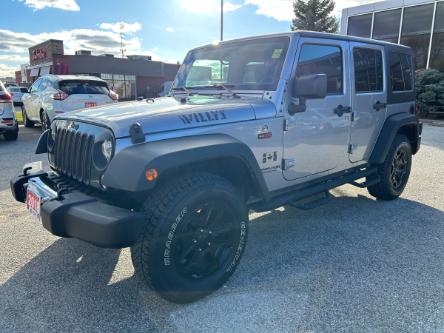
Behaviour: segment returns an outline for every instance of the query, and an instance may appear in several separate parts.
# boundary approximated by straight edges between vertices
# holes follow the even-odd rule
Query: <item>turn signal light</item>
[[[158,173],[156,169],[149,169],[147,170],[145,175],[147,180],[150,182],[154,181],[158,176]]]

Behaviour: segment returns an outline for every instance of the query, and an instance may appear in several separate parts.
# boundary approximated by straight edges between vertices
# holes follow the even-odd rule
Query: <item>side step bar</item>
[[[336,178],[330,179],[320,183],[306,186],[301,188],[296,188],[292,191],[272,198],[268,201],[252,205],[252,209],[258,212],[262,212],[277,208],[282,206],[322,192],[324,192],[342,185],[349,183],[359,187],[367,183],[360,184],[355,182],[358,179],[377,175],[377,167],[369,167],[369,168],[345,174]]]

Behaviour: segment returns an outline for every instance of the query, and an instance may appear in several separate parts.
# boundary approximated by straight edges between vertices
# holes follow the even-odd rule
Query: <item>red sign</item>
[[[46,59],[47,56],[46,51],[40,48],[39,49],[33,50],[32,53],[31,58],[33,61],[38,60]]]

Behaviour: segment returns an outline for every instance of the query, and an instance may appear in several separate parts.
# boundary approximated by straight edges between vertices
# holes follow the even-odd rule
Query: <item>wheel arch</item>
[[[125,148],[114,157],[103,177],[103,185],[131,192],[142,192],[151,190],[167,181],[190,172],[196,172],[203,171],[215,174],[225,178],[238,187],[245,189],[245,194],[250,195],[264,196],[268,191],[257,161],[249,147],[231,136],[222,134],[206,134],[144,143]],[[146,180],[145,174],[147,169],[156,169],[158,176],[156,180],[151,182]]]
[[[374,164],[379,164],[383,163],[396,136],[396,135],[401,134],[405,135],[408,139],[412,147],[412,153],[415,154],[419,149],[421,140],[420,136],[422,131],[422,124],[420,123],[415,115],[403,113],[393,115],[386,119],[380,134],[369,159],[369,163]]]

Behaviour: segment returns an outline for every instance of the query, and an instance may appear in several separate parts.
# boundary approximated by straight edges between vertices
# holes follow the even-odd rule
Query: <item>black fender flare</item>
[[[403,127],[413,127],[414,131],[413,138],[410,139],[414,145],[413,149],[413,153],[416,153],[419,148],[422,125],[414,114],[400,113],[388,117],[385,122],[369,159],[369,163],[374,164],[379,164],[383,163],[394,140],[397,135]]]
[[[156,181],[148,182],[145,177],[147,169],[156,169],[160,177],[170,169],[208,160],[226,158],[237,158],[248,168],[252,179],[264,196],[268,191],[261,171],[253,153],[247,145],[228,135],[220,134],[206,134],[200,135],[175,138],[137,144],[126,148],[117,153],[111,161],[102,179],[102,184],[111,188],[132,192],[142,192],[154,188]]]

